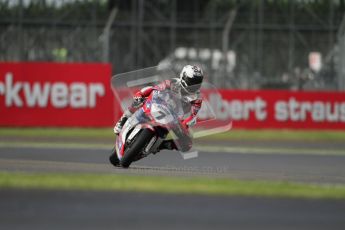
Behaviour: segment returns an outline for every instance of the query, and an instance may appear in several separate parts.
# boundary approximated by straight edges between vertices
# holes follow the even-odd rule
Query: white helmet
[[[180,85],[184,92],[181,93],[191,94],[195,93],[200,89],[203,79],[203,72],[201,68],[197,66],[187,65],[185,66],[184,66],[180,74],[180,76],[179,81],[180,79]]]

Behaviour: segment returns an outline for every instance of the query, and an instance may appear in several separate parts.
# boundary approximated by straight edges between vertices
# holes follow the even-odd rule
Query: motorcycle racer
[[[150,95],[154,90],[162,91],[165,90],[171,90],[175,93],[179,95],[184,103],[184,107],[190,112],[190,115],[181,122],[187,131],[189,127],[196,125],[197,114],[201,107],[202,102],[202,98],[200,96],[200,87],[203,80],[203,71],[199,66],[185,65],[180,74],[179,78],[174,78],[170,80],[165,80],[155,86],[151,86],[145,87],[135,93],[132,104],[128,108],[123,114],[115,126],[114,131],[117,135],[121,132],[122,128],[130,116],[143,105],[145,101]],[[183,137],[189,139],[184,141],[184,143],[188,143],[187,145],[177,146],[173,140],[164,140],[159,149],[179,150],[184,152],[188,151],[191,147],[192,144],[191,139],[188,135]]]

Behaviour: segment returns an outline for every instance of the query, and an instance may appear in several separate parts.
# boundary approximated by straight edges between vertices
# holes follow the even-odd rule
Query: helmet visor
[[[185,83],[187,87],[190,86],[194,85],[201,84],[203,80],[203,77],[201,76],[188,77],[185,72],[184,74],[183,72],[182,81],[183,82]]]
[[[197,92],[199,89],[200,91],[201,85],[202,84],[197,84],[189,86],[188,86],[182,81],[181,83],[183,91],[185,91],[182,93],[187,94],[193,94]]]
[[[187,93],[191,94],[196,92],[200,89],[203,78],[202,76],[195,76],[191,78],[189,77],[184,73],[182,77],[181,82],[182,87],[186,92]]]

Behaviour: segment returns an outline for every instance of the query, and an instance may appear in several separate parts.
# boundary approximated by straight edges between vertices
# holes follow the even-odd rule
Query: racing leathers
[[[171,90],[175,93],[179,93],[182,98],[183,106],[184,110],[188,113],[190,112],[189,116],[182,121],[182,125],[188,130],[188,128],[196,124],[197,114],[201,107],[202,102],[202,98],[200,96],[200,90],[193,94],[187,94],[185,95],[181,94],[181,90],[179,87],[179,79],[175,78],[170,80],[165,80],[155,86],[151,86],[145,87],[135,93],[132,104],[128,108],[117,123],[114,129],[114,133],[118,134],[129,117],[138,109],[143,105],[145,101],[155,89],[160,91],[167,90]],[[185,152],[189,150],[192,146],[192,142],[191,138],[188,133],[183,138],[183,144],[176,145],[176,143],[172,140],[164,140],[159,148],[162,149],[171,149],[179,150]]]

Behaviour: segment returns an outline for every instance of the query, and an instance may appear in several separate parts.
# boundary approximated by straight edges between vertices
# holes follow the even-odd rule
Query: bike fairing
[[[180,122],[185,114],[182,109],[182,103],[181,98],[177,98],[176,95],[172,95],[172,91],[164,90],[160,89],[154,89],[150,92],[150,96],[146,100],[140,109],[137,110],[129,119],[124,126],[122,131],[116,140],[117,154],[120,159],[123,156],[125,147],[126,137],[130,127],[135,127],[140,124],[149,128],[157,126],[165,127],[169,131],[172,129],[180,131],[177,132],[185,132],[188,130],[183,130],[177,125],[177,122]],[[148,121],[152,125],[147,125]],[[184,136],[189,134],[183,134]],[[155,107],[157,108],[155,112]],[[157,114],[154,113],[157,111]],[[129,135],[132,136],[132,133]],[[179,127],[178,129],[175,127]]]
[[[170,80],[165,80],[158,84],[159,85],[145,87],[135,93],[134,98],[145,98],[149,97],[152,91],[157,90],[159,91],[170,90],[178,94],[182,97],[183,106],[184,110],[190,110],[190,116],[189,116],[184,119],[184,123],[188,125],[189,126],[191,126],[195,124],[195,119],[199,110],[200,110],[202,103],[202,99],[199,92],[195,92],[194,94],[182,95],[181,94],[178,90],[176,86],[180,80],[176,78],[174,78]],[[136,106],[131,106],[127,109],[133,113],[142,105],[138,105]]]

